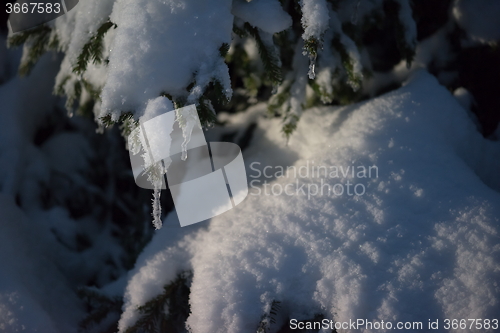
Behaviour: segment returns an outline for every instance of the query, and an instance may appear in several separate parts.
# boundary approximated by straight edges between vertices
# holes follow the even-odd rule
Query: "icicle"
[[[182,153],[181,158],[184,162],[187,158],[187,146],[191,138],[192,131],[195,125],[199,122],[197,113],[195,108],[186,107],[181,109],[176,110],[177,121],[178,121],[183,133],[184,142],[181,145]]]
[[[161,205],[160,200],[161,192],[161,188],[155,188],[153,194],[153,205],[152,203],[153,210],[152,214],[153,218],[153,224],[156,230],[160,229],[162,227],[161,212]]]
[[[309,57],[310,62],[309,66],[309,70],[308,75],[309,79],[315,79],[316,76],[315,71],[315,64],[317,56],[316,54],[310,54]]]

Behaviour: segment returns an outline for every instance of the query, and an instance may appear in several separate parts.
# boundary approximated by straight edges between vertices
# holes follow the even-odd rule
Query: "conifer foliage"
[[[145,115],[148,102],[160,96],[167,98],[173,109],[196,103],[202,125],[208,128],[217,122],[217,110],[241,111],[258,102],[267,102],[268,117],[280,117],[284,141],[294,134],[305,109],[318,105],[344,105],[363,100],[399,87],[413,69],[424,66],[452,91],[463,86],[458,74],[464,66],[458,54],[470,44],[460,42],[468,32],[459,19],[454,18],[454,1],[448,0],[224,0],[82,0],[73,10],[53,21],[29,30],[9,35],[9,47],[23,46],[23,55],[18,69],[20,75],[29,75],[44,53],[51,52],[60,56],[59,70],[55,78],[54,93],[65,98],[65,106],[69,115],[78,114],[92,119],[97,123],[99,132],[109,134],[115,143],[110,149],[116,149],[116,138],[110,134],[119,132],[127,138]],[[80,195],[94,199],[102,217],[112,210],[116,216],[106,216],[114,225],[105,232],[113,235],[124,251],[103,264],[111,267],[106,275],[95,273],[98,287],[104,285],[133,267],[134,261],[153,232],[138,221],[145,216],[141,203],[145,201],[144,192],[115,189],[129,174],[115,180],[111,176],[117,167],[111,163],[106,173],[97,167],[88,177],[96,180]],[[138,318],[133,325],[121,330],[126,333],[155,332],[186,332],[185,322],[190,313],[189,298],[192,272],[184,272],[165,284],[162,292],[137,308]],[[80,323],[80,332],[114,332],[124,304],[122,297],[110,297],[91,288],[82,288],[79,294],[87,305],[88,316]],[[273,299],[268,305],[255,332],[268,333],[278,331],[278,322],[285,304]],[[497,41],[475,36],[483,51],[498,60]],[[155,189],[153,203],[154,224],[158,229],[162,224],[160,190]],[[90,247],[82,235],[76,252],[83,252],[78,247]],[[98,177],[111,179],[104,185],[98,183]],[[114,199],[129,191],[126,201]],[[439,3],[440,11],[435,13],[431,3]],[[122,155],[115,165],[124,166]],[[122,219],[131,221],[125,227],[120,224]],[[445,46],[436,51],[432,44]],[[109,191],[111,199],[102,200]],[[79,185],[77,177],[71,181]]]
[[[179,19],[170,25],[164,23],[167,17],[147,22],[153,16],[143,0],[137,3],[88,0],[83,2],[63,18],[28,31],[11,35],[9,41],[11,46],[25,45],[23,61],[20,67],[20,74],[27,74],[40,55],[50,50],[62,51],[65,55],[56,82],[55,92],[67,97],[67,108],[71,113],[75,109],[83,111],[82,107],[92,101],[94,118],[103,126],[125,120],[122,116],[131,114],[136,120],[141,117],[147,99],[143,96],[136,97],[122,96],[128,91],[140,89],[152,97],[161,95],[168,96],[177,107],[193,102],[198,105],[203,124],[208,127],[215,121],[211,105],[222,106],[228,103],[238,82],[230,81],[229,72],[245,70],[245,93],[268,99],[271,92],[270,111],[284,118],[283,132],[288,137],[293,131],[305,106],[316,101],[326,103],[345,99],[346,93],[354,97],[348,101],[359,99],[363,80],[373,70],[363,44],[364,33],[386,16],[395,20],[397,28],[395,35],[402,57],[410,64],[415,53],[416,41],[416,29],[409,0],[370,1],[308,0],[272,0],[234,1],[231,13],[227,10],[228,1],[215,1],[202,4],[198,1],[186,1],[187,6],[177,15]],[[211,7],[219,18],[233,23],[214,25],[209,21],[199,29],[212,29],[209,33],[215,37],[210,40],[183,40],[168,30],[182,29],[174,26],[181,17],[199,14],[195,7]],[[161,70],[160,64],[179,61],[180,52],[193,51],[189,44],[207,49],[207,55],[185,63],[187,68]],[[164,50],[155,46],[170,37],[169,45],[175,45],[172,56],[160,60],[161,54],[151,57],[135,50],[149,47],[150,54]],[[155,69],[169,78],[138,80],[146,85],[141,87],[115,80],[151,75]],[[131,10],[140,11],[136,21],[120,26],[121,19]],[[117,54],[125,45],[130,46],[128,57]],[[251,54],[253,46],[258,51],[260,61]],[[385,3],[390,3],[390,11],[384,10]],[[169,5],[155,4],[159,7],[174,6],[173,2]],[[130,74],[143,70],[144,74]],[[235,95],[242,94],[240,88]]]

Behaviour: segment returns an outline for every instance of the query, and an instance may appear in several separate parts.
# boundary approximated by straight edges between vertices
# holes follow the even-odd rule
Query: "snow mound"
[[[139,110],[143,112],[148,101],[157,97],[163,92],[167,91],[175,96],[185,96],[184,88],[194,81],[196,84],[192,90],[189,102],[194,102],[212,79],[218,80],[224,87],[226,96],[231,96],[228,68],[220,54],[219,49],[224,43],[230,45],[233,20],[231,12],[231,1],[227,0],[166,1],[132,0],[122,0],[115,3],[110,19],[117,24],[116,34],[112,43],[109,61],[109,72],[102,94],[102,115],[110,113],[116,119],[122,111]]]
[[[364,319],[374,322],[423,322],[424,331],[429,319],[462,318],[495,318],[500,312],[500,251],[499,232],[500,146],[481,137],[466,112],[451,94],[425,71],[416,72],[406,85],[396,91],[362,104],[341,108],[327,107],[306,111],[287,149],[280,133],[280,120],[257,119],[258,125],[252,144],[245,153],[249,181],[255,181],[246,200],[233,210],[191,228],[176,228],[178,221],[174,212],[165,221],[167,227],[159,231],[138,260],[126,288],[124,312],[120,322],[121,333],[138,318],[137,307],[161,292],[163,286],[184,269],[193,269],[190,303],[192,311],[187,323],[193,333],[236,332],[255,332],[263,315],[269,312],[273,300],[282,302],[272,333],[289,319],[312,319],[317,314],[338,321]],[[377,172],[366,178],[349,172],[338,177],[282,176],[278,171],[280,166],[308,167],[310,172],[313,161],[315,166],[325,166],[332,170],[356,166],[377,167]],[[321,186],[321,179],[332,185],[363,185],[363,195],[312,194],[313,185]],[[261,105],[243,115],[232,116],[233,123],[242,123],[264,109]],[[290,184],[288,195],[276,193]],[[344,331],[369,332],[369,329],[351,330]],[[302,186],[305,194],[295,191]]]

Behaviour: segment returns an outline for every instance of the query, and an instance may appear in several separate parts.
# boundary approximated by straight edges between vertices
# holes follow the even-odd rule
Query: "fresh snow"
[[[69,97],[66,106],[71,115],[76,93],[75,86],[83,79],[98,90],[102,89],[100,100],[96,101],[94,112],[96,121],[109,113],[114,121],[124,112],[133,112],[136,120],[143,115],[148,102],[167,92],[175,99],[187,99],[188,104],[197,104],[208,85],[215,80],[222,85],[225,96],[230,100],[232,91],[228,68],[219,51],[224,44],[231,45],[233,21],[247,22],[260,29],[261,37],[270,41],[273,49],[272,34],[288,29],[292,23],[290,15],[284,11],[278,0],[256,0],[249,2],[242,0],[152,0],[87,0],[80,2],[75,9],[51,22],[61,50],[65,53],[55,84],[57,91],[61,89]],[[101,63],[88,62],[85,73],[75,74],[73,70],[84,47],[96,34],[99,27],[109,20],[116,25],[105,33],[103,40],[103,55]],[[88,96],[81,96],[81,102],[85,102]]]
[[[324,32],[328,29],[329,17],[329,13],[327,4],[325,0],[301,0],[300,2],[302,9],[303,16],[302,17],[302,23],[304,30],[304,32],[302,36],[305,41],[311,38],[314,38],[318,40],[322,40],[322,36]]]
[[[284,11],[279,1],[277,0],[254,0],[250,2],[243,0],[234,0],[232,6],[232,11],[233,15],[242,19],[253,26],[257,27],[266,32],[272,34],[288,29],[292,24],[292,19],[289,14]]]
[[[19,61],[20,52],[9,50],[5,56],[6,66],[10,71],[6,81],[0,87],[0,307],[0,332],[76,333],[79,321],[86,315],[83,303],[76,295],[76,288],[87,283],[91,278],[97,285],[104,285],[124,271],[122,265],[123,251],[115,238],[110,235],[113,231],[109,226],[103,226],[101,220],[87,216],[79,219],[73,218],[65,205],[53,205],[45,208],[41,198],[50,199],[44,192],[45,186],[52,186],[51,194],[56,200],[60,198],[73,199],[81,189],[93,193],[98,191],[84,176],[92,167],[90,163],[96,158],[91,141],[82,129],[92,121],[72,118],[65,125],[71,128],[51,127],[54,131],[44,141],[35,143],[41,124],[47,124],[47,118],[56,114],[57,100],[52,94],[53,79],[58,69],[58,60],[49,54],[44,55],[28,77],[22,78],[12,75]],[[76,235],[93,235],[92,247],[79,252]]]
[[[306,187],[321,183],[318,178],[255,178],[264,167],[320,165],[333,167],[377,166],[379,175],[368,178],[327,178],[326,183],[363,184],[366,190],[364,195],[292,195],[265,195],[263,185],[259,196],[253,186],[245,201],[234,209],[207,222],[180,229],[176,213],[171,213],[138,260],[126,286],[124,312],[119,323],[121,333],[139,318],[137,307],[157,295],[180,271],[193,270],[190,299],[191,313],[187,323],[193,333],[255,332],[263,315],[268,314],[273,300],[282,302],[273,332],[289,318],[311,319],[318,313],[338,321],[361,319],[373,321],[423,321],[450,318],[496,318],[500,312],[500,247],[499,236],[500,144],[484,139],[457,100],[429,74],[423,70],[415,73],[402,88],[367,102],[341,108],[330,107],[311,109],[304,113],[287,147],[280,133],[280,120],[259,118],[266,108],[261,104],[246,113],[227,117],[230,129],[255,120],[258,124],[252,143],[244,153],[249,180],[268,181],[268,190],[291,183]]]
[[[248,124],[257,123],[253,139],[244,154],[251,194],[236,208],[209,221],[182,228],[174,211],[161,222],[160,185],[154,190],[154,226],[160,229],[138,259],[135,267],[126,277],[121,263],[123,252],[113,235],[114,230],[91,217],[76,220],[64,206],[42,207],[43,186],[52,186],[61,197],[72,198],[79,187],[113,202],[114,193],[104,193],[85,180],[84,173],[97,158],[86,135],[79,132],[78,120],[70,122],[77,130],[59,129],[40,145],[34,143],[38,128],[58,106],[46,78],[58,73],[55,84],[68,94],[67,107],[72,109],[76,83],[87,81],[102,93],[94,108],[96,119],[110,113],[115,121],[122,112],[131,111],[142,123],[175,108],[163,92],[196,104],[211,81],[220,82],[228,99],[232,93],[228,68],[219,52],[222,45],[232,43],[232,27],[246,21],[257,28],[264,44],[275,50],[273,34],[291,27],[291,18],[275,0],[81,0],[77,8],[47,24],[53,27],[64,56],[59,67],[58,58],[44,55],[28,78],[12,78],[19,61],[19,51],[0,49],[0,332],[74,332],[85,311],[74,290],[92,278],[100,286],[123,274],[101,290],[107,295],[126,296],[119,327],[122,333],[140,317],[137,308],[158,295],[182,271],[193,270],[188,325],[193,333],[254,332],[277,300],[281,306],[270,332],[274,332],[290,318],[305,320],[319,314],[338,321],[365,319],[373,322],[422,321],[450,318],[495,318],[500,312],[500,244],[499,239],[500,143],[484,139],[478,132],[477,120],[469,109],[475,102],[468,91],[460,87],[451,94],[421,68],[433,64],[443,68],[450,60],[451,46],[446,40],[457,24],[470,36],[461,46],[500,40],[499,0],[455,0],[451,7],[452,20],[432,36],[419,43],[411,69],[399,64],[389,73],[376,73],[364,82],[364,93],[373,96],[382,87],[411,77],[401,89],[358,105],[303,110],[307,99],[307,75],[324,90],[326,103],[333,93],[332,82],[345,78],[338,51],[330,43],[337,37],[348,54],[354,76],[361,79],[363,67],[371,69],[366,50],[360,50],[342,29],[344,23],[361,24],[376,12],[382,14],[383,0],[343,1],[334,10],[327,0],[301,0],[303,40],[314,38],[320,42],[316,69],[316,55],[303,56],[303,42],[297,44],[292,69],[277,92],[290,91],[290,98],[282,105],[298,128],[287,144],[281,134],[282,122],[278,119],[265,119],[266,105],[258,105],[239,115],[218,114],[228,125],[205,133],[210,141],[219,141],[222,135],[237,132],[236,139],[242,137]],[[327,184],[362,185],[363,195],[310,193],[322,185],[318,177],[280,177],[280,167],[298,169],[315,165],[339,169],[340,177],[323,179]],[[108,19],[117,24],[104,35],[103,64],[90,63],[81,76],[72,72],[84,46]],[[395,0],[400,6],[399,16],[408,46],[416,45],[416,29],[409,0]],[[248,38],[239,41],[256,67],[262,69],[255,40]],[[195,115],[183,114],[184,154],[195,122]],[[356,167],[377,167],[375,177],[359,178],[350,172]],[[77,234],[92,235],[92,248],[77,252]],[[292,184],[293,195],[272,195],[273,191]],[[136,134],[129,143],[130,150],[138,150],[144,144]],[[439,82],[451,82],[454,73],[440,73]],[[171,129],[154,130],[158,141]],[[266,179],[261,172],[270,165],[273,176]],[[75,97],[83,104],[89,97],[87,92]],[[110,167],[114,146],[108,149]],[[500,139],[500,126],[492,138]],[[348,81],[357,90],[357,82]]]
[[[417,42],[417,28],[416,23],[413,19],[411,5],[409,0],[396,0],[400,7],[399,10],[399,18],[401,23],[404,27],[405,35],[405,41],[408,46],[415,49]]]
[[[112,51],[109,58],[109,71],[102,93],[102,115],[110,113],[115,120],[124,111],[143,112],[148,101],[157,97],[163,92],[168,92],[176,97],[187,95],[185,89],[192,81],[196,82],[188,98],[190,103],[195,102],[212,79],[217,79],[223,86],[227,97],[231,96],[230,80],[227,66],[219,53],[219,48],[225,43],[230,45],[233,20],[230,0],[197,1],[123,0],[115,3],[111,17],[111,21],[117,24],[116,33],[110,47]]]
[[[46,243],[47,239],[40,239],[40,231],[16,205],[12,198],[0,192],[0,223],[1,227],[0,238],[0,332],[35,332],[44,333],[65,332],[69,333],[77,331],[75,324],[83,314],[83,308],[75,293],[71,289],[68,282],[52,260],[50,251],[52,246]]]

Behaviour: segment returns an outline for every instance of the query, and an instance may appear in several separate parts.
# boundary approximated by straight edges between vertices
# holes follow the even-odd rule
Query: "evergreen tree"
[[[162,9],[155,13],[155,9],[171,6],[157,1],[147,10],[147,1],[84,0],[73,10],[57,20],[26,31],[8,35],[9,47],[23,46],[23,55],[19,68],[19,75],[28,76],[46,51],[63,55],[55,82],[54,93],[65,98],[66,112],[93,119],[106,139],[102,140],[117,150],[117,128],[125,138],[136,128],[149,99],[160,96],[167,97],[175,108],[196,103],[202,125],[209,127],[217,122],[216,110],[240,111],[260,102],[267,102],[270,117],[281,117],[284,140],[288,139],[296,129],[304,110],[313,106],[349,104],[367,99],[399,87],[411,71],[418,67],[425,67],[451,90],[468,85],[463,82],[464,54],[477,63],[475,51],[488,54],[494,63],[499,55],[497,42],[489,39],[470,47],[461,42],[469,32],[452,15],[452,1],[368,0],[241,0],[185,1],[185,7]],[[85,174],[90,183],[78,196],[52,193],[46,207],[57,205],[65,206],[73,215],[84,214],[71,208],[78,205],[71,200],[92,200],[92,209],[112,228],[106,231],[114,234],[123,251],[121,259],[113,258],[109,276],[96,278],[100,287],[133,266],[134,260],[151,235],[151,228],[144,228],[144,193],[127,187],[134,195],[119,193],[120,185],[127,184],[123,179],[111,179],[114,171],[128,163],[124,149],[107,169],[96,168],[95,174]],[[162,293],[139,308],[140,319],[125,332],[181,332],[189,311],[188,304],[190,273],[181,273],[175,281],[167,283]],[[81,330],[92,332],[92,325],[120,312],[121,300],[108,298],[90,289],[83,289],[82,296],[89,305],[89,315],[82,323]],[[280,308],[280,301],[273,301],[255,332],[267,332]],[[500,115],[480,115],[485,135],[490,135],[497,126]],[[204,30],[215,37],[205,40],[184,40],[182,33],[200,33]],[[190,30],[189,24],[196,25],[197,15],[208,10],[215,19],[203,21],[196,30]],[[434,37],[447,46],[435,51],[424,42]],[[160,221],[160,197],[157,189],[154,196],[155,220]],[[87,236],[79,235],[78,247],[89,247]],[[136,22],[126,22],[135,10],[137,14]],[[76,186],[81,179],[70,179],[70,186]],[[475,83],[470,86],[471,91],[481,91]],[[488,95],[477,100],[490,101],[493,97]],[[117,194],[111,200],[106,195],[109,191]],[[121,220],[132,221],[125,225],[117,226]],[[110,183],[98,184],[100,179],[107,179]],[[201,55],[186,53],[198,49]],[[99,154],[106,155],[113,149],[104,150]],[[134,202],[134,196],[140,196],[141,200]]]

